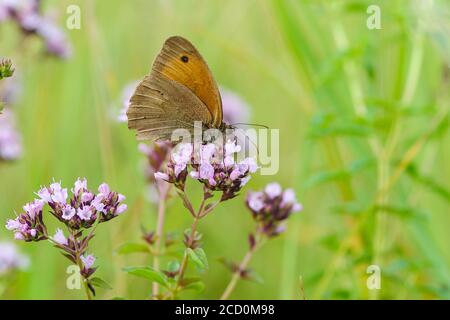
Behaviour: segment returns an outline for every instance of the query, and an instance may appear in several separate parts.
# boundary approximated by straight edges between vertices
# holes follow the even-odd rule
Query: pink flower
[[[30,228],[29,233],[31,236],[32,237],[34,238],[36,236],[37,232],[37,230],[35,229],[31,229]]]
[[[199,178],[209,180],[214,178],[214,168],[210,163],[206,162],[207,163],[202,163],[199,167]]]
[[[177,147],[172,154],[171,158],[174,164],[174,171],[175,177],[179,176],[181,172],[185,170],[187,165],[191,160],[192,152],[192,145],[187,143],[183,143],[178,146]]]
[[[55,235],[51,238],[52,240],[61,245],[63,245],[67,246],[68,244],[68,240],[64,235],[63,231],[62,230],[58,228],[56,231]]]
[[[91,203],[91,204],[97,211],[104,212],[105,204],[103,203],[104,197],[102,194],[98,194],[100,195],[97,195]]]
[[[50,185],[51,193],[52,191],[51,200],[54,202],[60,204],[66,204],[67,199],[68,197],[68,193],[66,188],[63,189],[60,184],[55,182]]]
[[[265,192],[270,199],[272,199],[281,195],[282,191],[281,186],[277,183],[269,183],[265,188]]]
[[[154,175],[155,179],[158,180],[162,180],[166,181],[169,180],[169,176],[165,173],[160,172],[156,172]]]
[[[63,207],[62,214],[62,218],[65,220],[70,220],[74,217],[76,213],[76,209],[74,208],[70,205],[66,205]]]
[[[91,209],[91,207],[87,206],[82,207],[84,208],[78,208],[77,211],[77,216],[82,220],[86,221],[90,220],[93,213]]]
[[[15,21],[26,35],[38,35],[45,43],[47,48],[47,52],[62,58],[70,56],[71,48],[61,28],[60,28],[53,22],[51,18],[41,14],[40,2],[37,0],[2,0],[0,3],[0,21],[7,19]]]
[[[25,240],[25,239],[24,235],[20,232],[15,232],[14,237],[15,240]]]
[[[126,204],[123,204],[119,205],[116,211],[116,214],[119,215],[126,211],[128,208]]]
[[[17,218],[13,220],[12,219],[8,219],[6,224],[5,226],[7,230],[13,230],[20,229],[22,225],[18,220],[20,218]]]
[[[40,200],[35,200],[33,201],[35,202],[26,204],[23,208],[28,215],[33,219],[35,219],[36,215],[41,212],[43,208],[44,202]]]
[[[96,258],[92,255],[88,255],[86,256],[81,256],[80,259],[81,259],[83,264],[86,269],[90,269],[92,267],[95,262]]]
[[[4,275],[11,271],[19,269],[26,269],[29,264],[29,260],[27,256],[21,254],[17,248],[13,243],[7,242],[0,242],[0,276]]]
[[[291,189],[286,189],[283,193],[283,195],[281,205],[282,206],[286,207],[287,206],[291,206],[293,212],[298,212],[302,210],[303,208],[303,206],[297,202],[296,196],[294,191]]]
[[[207,163],[212,163],[216,152],[216,145],[212,143],[208,143],[210,144],[202,145],[201,148],[201,159],[200,163],[202,164]]]
[[[83,194],[81,196],[81,202],[85,203],[88,202],[92,201],[94,197],[94,194],[93,194],[89,192],[83,192]]]
[[[65,59],[70,57],[72,53],[72,49],[66,38],[66,36],[62,30],[53,22],[48,19],[43,19],[36,19],[38,20],[34,23],[38,25],[36,29],[38,34],[43,38],[48,52],[58,57]]]
[[[256,211],[260,211],[264,206],[263,193],[261,192],[250,192],[247,199],[248,203],[248,205],[252,210]]]
[[[228,156],[229,156],[235,153],[239,153],[241,150],[241,146],[236,144],[236,142],[228,141],[225,145],[225,155]]]
[[[243,167],[244,172],[245,171],[249,171],[250,173],[254,173],[257,171],[258,167],[258,166],[255,159],[250,157],[245,159],[239,163],[240,167]],[[242,173],[242,168],[241,171]]]
[[[99,192],[102,196],[107,197],[109,194],[111,192],[109,187],[108,184],[104,183],[100,185],[98,189]]]
[[[42,187],[37,193],[37,194],[41,199],[42,200],[46,203],[52,201],[51,196],[51,194],[48,188],[46,187]]]
[[[84,177],[83,179],[78,178],[75,183],[74,186],[73,190],[72,188],[72,193],[77,196],[82,192],[85,190],[87,190],[87,181]]]

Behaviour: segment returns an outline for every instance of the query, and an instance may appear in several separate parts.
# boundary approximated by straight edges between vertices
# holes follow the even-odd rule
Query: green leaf
[[[427,262],[431,264],[433,276],[436,278],[436,283],[441,285],[446,288],[450,288],[450,273],[447,262],[441,248],[437,244],[433,233],[429,223],[425,223],[421,220],[417,219],[411,219],[408,224],[408,228],[415,241],[417,248],[425,257]],[[450,295],[447,289],[441,297],[443,299],[450,299]]]
[[[376,206],[375,209],[379,210],[383,210],[387,212],[388,213],[392,214],[404,219],[411,218],[419,219],[423,220],[427,218],[427,214],[423,211],[419,209],[413,207],[405,206],[400,206],[392,205],[386,204],[388,205],[380,206]]]
[[[264,282],[261,276],[257,274],[254,270],[248,269],[250,270],[246,270],[243,276],[243,279],[253,282],[261,284]]]
[[[202,262],[205,267],[206,270],[207,268],[208,270],[209,266],[206,254],[202,248],[197,248],[193,250]]]
[[[407,167],[405,172],[413,179],[418,183],[429,189],[429,190],[433,192],[437,195],[441,197],[448,202],[450,202],[450,191],[446,189],[446,187],[442,185],[437,182],[431,177],[423,174],[419,172],[418,168],[413,164],[412,164]]]
[[[183,290],[192,290],[198,293],[203,292],[205,288],[205,284],[200,280],[198,278],[194,278],[190,279],[188,278],[183,281]]]
[[[196,251],[192,250],[191,248],[187,248],[186,250],[189,258],[190,258],[199,269],[203,270],[207,268],[207,267],[204,262],[204,260],[198,255]]]
[[[102,279],[98,277],[95,277],[89,280],[90,284],[96,287],[104,289],[111,290],[112,288],[112,286]]]
[[[161,272],[157,271],[152,268],[148,266],[144,267],[127,267],[123,269],[126,272],[132,275],[150,280],[152,282],[156,282],[166,287],[167,287],[167,277]]]
[[[140,253],[148,253],[150,252],[148,247],[146,244],[134,243],[125,243],[117,249],[117,253],[120,254]]]

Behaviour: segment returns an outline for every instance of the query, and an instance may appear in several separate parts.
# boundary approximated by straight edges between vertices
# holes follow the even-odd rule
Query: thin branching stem
[[[170,189],[170,185],[165,183],[160,186],[159,191],[158,207],[157,226],[155,236],[156,238],[155,243],[155,247],[154,249],[156,254],[154,255],[153,266],[154,270],[159,271],[160,269],[160,261],[161,245],[162,241],[164,224],[167,195]],[[157,282],[153,282],[152,291],[153,296],[157,296],[159,293],[159,285]]]
[[[240,263],[238,267],[234,272],[231,279],[223,293],[220,300],[227,300],[231,294],[234,290],[238,282],[242,277],[242,275],[246,270],[254,254],[262,245],[264,241],[264,236],[260,233],[258,231],[255,237],[256,243],[252,246],[249,249]]]

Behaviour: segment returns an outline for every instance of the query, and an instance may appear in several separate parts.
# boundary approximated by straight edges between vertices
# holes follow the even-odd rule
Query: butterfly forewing
[[[197,96],[205,105],[211,114],[212,118],[211,126],[218,128],[222,122],[222,107],[220,94],[216,83],[205,61],[193,45],[187,40],[179,36],[173,36],[166,40],[160,53],[156,59],[152,69],[153,73],[160,73],[169,78],[185,86]]]

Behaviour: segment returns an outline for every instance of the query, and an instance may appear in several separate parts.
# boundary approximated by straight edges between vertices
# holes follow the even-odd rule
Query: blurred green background
[[[123,297],[141,299],[149,297],[150,285],[121,271],[122,267],[152,262],[149,256],[135,255],[119,256],[113,252],[124,242],[140,240],[140,225],[155,228],[156,208],[146,200],[146,183],[142,168],[144,157],[138,151],[134,133],[113,119],[119,108],[122,88],[131,81],[143,78],[164,41],[170,35],[181,35],[191,40],[206,59],[218,83],[240,94],[251,105],[251,121],[280,129],[280,170],[276,176],[254,176],[244,190],[256,190],[273,181],[294,189],[306,209],[289,220],[287,233],[271,241],[254,256],[251,266],[264,280],[263,284],[241,281],[231,297],[239,299],[302,299],[302,286],[307,299],[383,298],[388,299],[450,299],[450,245],[449,141],[448,124],[450,71],[450,2],[436,0],[334,1],[228,0],[175,1],[121,0],[103,1],[43,1],[44,8],[53,8],[59,15],[59,24],[65,26],[67,5],[76,4],[81,8],[81,30],[65,30],[73,46],[73,56],[65,61],[41,57],[39,40],[31,40],[17,51],[20,34],[11,23],[0,27],[0,55],[13,58],[22,83],[22,94],[15,108],[24,144],[24,156],[15,163],[0,163],[0,222],[12,217],[39,187],[56,179],[69,188],[78,176],[85,177],[93,190],[103,181],[127,196],[128,212],[110,223],[100,226],[90,250],[98,257],[98,275],[113,285],[113,291],[99,291],[99,298]],[[210,260],[210,268],[203,276],[207,287],[201,295],[183,295],[187,298],[218,299],[231,276],[217,260],[222,256],[239,261],[245,253],[248,232],[253,230],[253,222],[241,196],[222,205],[198,228],[204,235],[204,248]],[[20,249],[30,255],[31,267],[14,279],[2,298],[23,299],[83,299],[83,292],[66,290],[66,271],[68,263],[49,243],[20,244]],[[192,220],[175,196],[169,203],[166,230],[185,230]],[[381,290],[374,292],[366,288],[367,266],[379,264],[382,274]],[[367,7],[371,4],[380,5],[382,29],[370,30],[366,27]],[[13,234],[1,227],[0,240],[12,239]],[[190,182],[190,189],[200,193],[199,184]],[[54,220],[47,218],[52,230]]]

